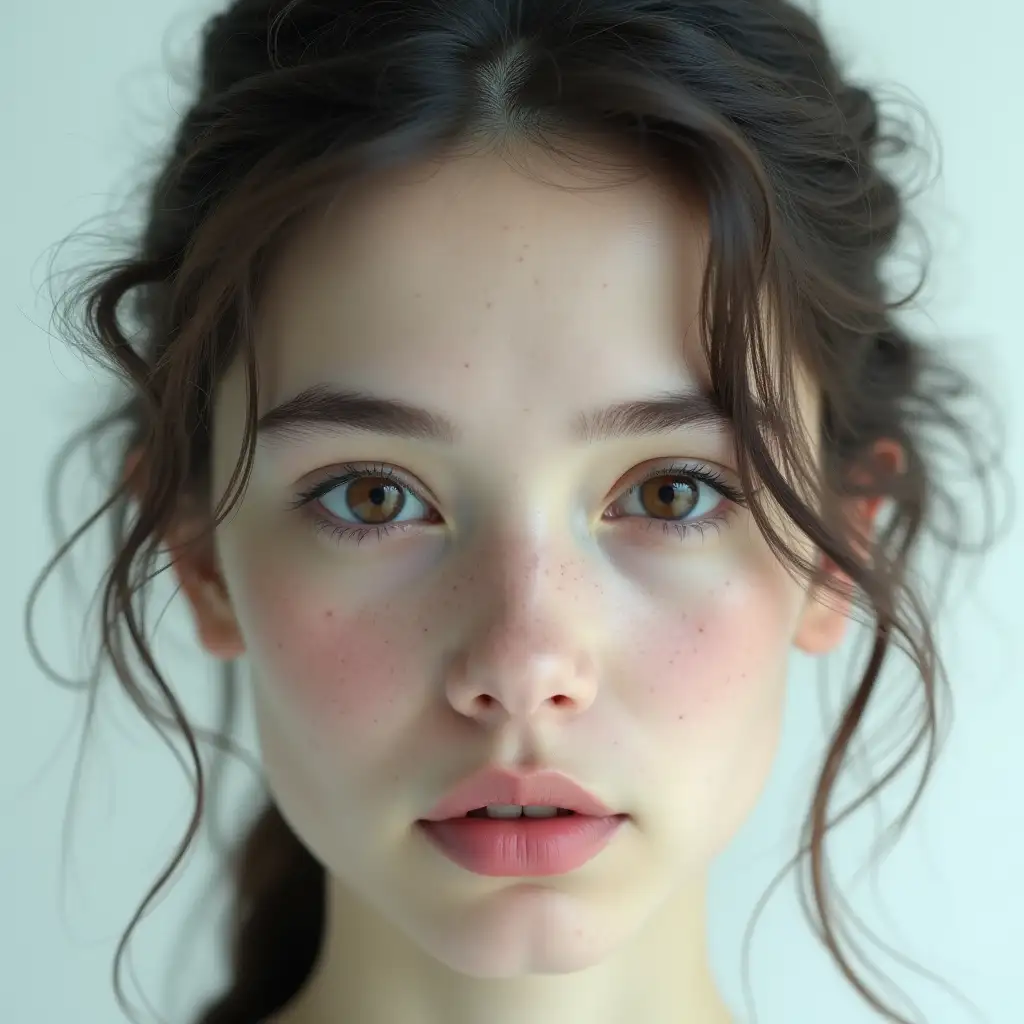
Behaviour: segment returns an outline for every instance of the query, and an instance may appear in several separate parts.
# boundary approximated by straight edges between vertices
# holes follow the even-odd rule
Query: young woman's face
[[[301,239],[278,268],[260,318],[260,416],[313,386],[400,401],[444,420],[446,435],[387,433],[370,417],[357,424],[313,424],[261,433],[251,480],[235,514],[218,529],[217,548],[236,638],[201,600],[195,606],[210,650],[248,658],[268,784],[286,819],[332,875],[431,954],[458,970],[483,975],[568,971],[603,959],[695,882],[752,810],[767,777],[779,734],[788,656],[794,644],[818,652],[838,639],[833,616],[787,574],[732,493],[738,486],[733,438],[722,423],[600,415],[624,402],[703,393],[708,378],[699,353],[697,313],[706,232],[699,206],[647,180],[570,192],[551,182],[595,185],[536,157],[528,175],[491,156],[479,156],[376,182],[344,200]],[[627,819],[600,853],[577,869],[540,878],[479,874],[446,858],[417,824],[456,783],[487,765],[562,771]],[[241,447],[247,397],[240,364],[217,391],[214,464],[216,497],[226,489]],[[356,469],[368,477],[337,483],[300,507],[301,495]]]

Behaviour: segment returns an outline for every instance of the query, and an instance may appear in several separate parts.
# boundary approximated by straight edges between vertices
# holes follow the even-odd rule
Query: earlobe
[[[818,585],[807,594],[806,602],[794,640],[794,645],[808,655],[822,655],[832,652],[843,641],[849,620],[850,600]]]
[[[201,593],[198,597],[190,597],[194,621],[200,641],[207,652],[219,660],[233,660],[244,654],[245,646],[234,613],[222,581],[218,579],[200,583]]]
[[[180,558],[174,564],[175,571],[190,606],[197,633],[201,643],[208,653],[219,660],[232,660],[244,654],[244,643],[225,587],[219,576],[211,576],[196,568],[188,559]]]
[[[206,651],[219,660],[232,660],[244,654],[244,644],[219,567],[212,536],[190,543],[189,534],[196,521],[183,510],[180,522],[165,535],[164,543],[172,556],[172,567],[189,604],[199,639]],[[135,472],[144,470],[141,452],[137,449],[129,453],[124,466],[124,481],[139,499],[144,489],[144,481]]]
[[[809,654],[818,655],[831,652],[839,645],[845,635],[850,616],[853,583],[845,573],[823,553],[820,576],[824,581],[813,586],[807,596],[807,602],[794,641],[795,646]],[[850,541],[856,556],[870,559],[872,540],[876,533],[877,519],[883,499],[876,494],[850,500],[847,521],[851,531]],[[877,468],[884,476],[902,473],[905,463],[902,450],[896,442],[882,441],[871,452]],[[869,482],[878,478],[865,476]]]
[[[808,654],[819,655],[830,653],[841,643],[845,635],[852,605],[853,582],[826,554],[820,553],[821,562],[817,580],[808,591],[806,604],[794,642],[797,647]],[[870,542],[880,501],[875,498],[855,500],[850,521],[856,536],[852,538],[854,552],[865,557],[869,556]]]
[[[199,553],[179,554],[174,558],[173,567],[190,607],[200,641],[207,652],[219,660],[232,660],[242,655],[245,647],[229,596],[214,555],[212,537],[203,542]],[[173,552],[175,545],[175,535],[169,536],[169,546]]]

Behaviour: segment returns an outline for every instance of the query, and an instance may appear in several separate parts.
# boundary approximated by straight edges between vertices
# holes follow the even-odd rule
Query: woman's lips
[[[490,766],[458,783],[425,817],[429,822],[460,818],[471,811],[491,805],[544,806],[567,809],[582,815],[599,818],[613,816],[614,812],[595,796],[564,774],[552,771],[521,773],[498,767]]]
[[[440,852],[460,866],[479,875],[504,877],[553,876],[575,870],[595,857],[611,840],[628,815],[614,813],[602,801],[564,774],[552,771],[521,773],[497,766],[490,766],[462,781],[417,824]],[[555,808],[573,813],[547,817],[506,817],[466,816],[471,812],[496,805]]]
[[[560,875],[582,867],[605,848],[626,819],[626,815],[596,816],[573,814],[566,816],[539,818],[521,817],[513,818],[460,817],[436,821],[425,820],[418,823],[431,842],[451,861],[476,874],[494,877],[538,877]]]

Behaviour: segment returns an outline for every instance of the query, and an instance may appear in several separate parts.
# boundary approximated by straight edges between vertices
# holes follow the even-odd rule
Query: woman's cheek
[[[751,579],[731,578],[705,592],[687,608],[653,619],[638,639],[635,669],[638,674],[637,699],[645,704],[651,716],[670,730],[692,723],[704,723],[711,719],[735,719],[740,709],[752,709],[761,700],[777,700],[790,646],[791,614],[786,596]]]
[[[345,609],[339,601],[318,593],[313,587],[278,573],[272,583],[251,580],[247,586],[244,629],[253,666],[270,698],[288,714],[300,718],[305,730],[335,739],[339,729],[349,733],[380,722],[391,710],[401,707],[401,686],[408,686],[414,654],[396,639],[400,635],[384,608],[377,614]]]

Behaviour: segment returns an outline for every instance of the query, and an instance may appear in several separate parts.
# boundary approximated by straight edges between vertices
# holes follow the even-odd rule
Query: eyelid
[[[655,462],[638,479],[622,488],[622,493],[627,493],[660,476],[691,475],[696,477],[737,505],[745,506],[749,503],[736,473],[716,463],[698,459],[677,459],[666,465]],[[618,492],[618,484],[612,495]]]

